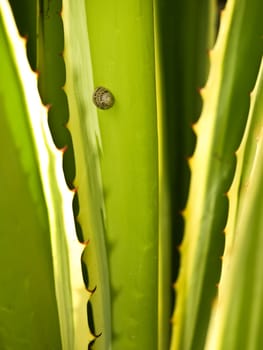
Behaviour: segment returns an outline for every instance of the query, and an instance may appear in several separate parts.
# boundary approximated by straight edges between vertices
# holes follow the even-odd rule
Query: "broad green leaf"
[[[210,0],[197,1],[193,0],[181,1],[176,2],[171,0],[155,0],[155,15],[157,83],[159,136],[159,179],[160,183],[159,190],[160,194],[159,215],[160,236],[159,243],[159,305],[160,309],[159,320],[159,349],[165,349],[169,347],[170,340],[172,305],[172,286],[178,272],[179,262],[177,247],[182,240],[183,222],[181,212],[185,205],[189,184],[189,169],[187,159],[192,154],[195,138],[191,126],[200,114],[201,100],[198,89],[204,85],[207,76],[208,66],[208,51],[214,43],[216,10],[215,2]]]
[[[207,342],[206,349],[261,349],[263,345],[262,327],[263,317],[263,302],[262,297],[263,289],[262,268],[263,264],[262,255],[263,243],[262,239],[263,225],[263,217],[262,213],[263,203],[263,146],[262,142],[263,130],[263,61],[262,61],[256,85],[251,95],[251,105],[245,134],[237,154],[237,171],[229,194],[230,204],[230,211],[226,231],[226,247],[223,259],[223,270],[219,285],[219,294],[216,302]]]
[[[155,93],[154,36],[152,1],[124,1],[117,0],[112,2],[104,1],[96,2],[86,1],[87,22],[89,33],[94,82],[94,86],[105,86],[111,90],[116,100],[115,105],[109,111],[98,111],[102,148],[100,160],[104,193],[107,244],[111,286],[112,290],[112,315],[113,349],[157,349],[157,310],[158,204],[158,162],[156,106]]]
[[[262,43],[262,36],[263,28],[261,14],[263,10],[263,2],[259,0],[229,0],[223,13],[218,38],[214,48],[210,53],[211,67],[208,80],[202,92],[204,103],[201,116],[195,127],[197,134],[197,144],[195,152],[190,164],[192,174],[189,197],[184,215],[186,223],[184,240],[181,249],[181,267],[176,287],[177,293],[177,304],[174,316],[174,331],[171,348],[176,350],[203,349],[211,310],[212,301],[216,294],[220,271],[220,258],[223,253],[224,237],[223,233],[227,218],[228,204],[226,194],[233,179],[235,167],[235,152],[239,146],[246,121],[249,105],[249,94],[254,84],[263,50]]]
[[[24,45],[23,39],[18,39],[6,2],[0,1],[0,54],[1,58],[0,73],[1,78],[0,87],[0,140],[1,158],[0,175],[2,187],[0,205],[0,264],[1,268],[0,277],[0,348],[25,349],[61,349],[58,314],[56,302],[48,217],[42,186],[39,175],[38,163],[28,118],[28,111],[16,61],[19,47]],[[44,107],[40,107],[42,117],[45,117]],[[18,43],[12,43],[15,39]]]
[[[103,334],[94,342],[94,349],[140,349],[157,349],[157,264],[158,250],[157,246],[158,230],[158,160],[155,89],[154,44],[153,11],[151,1],[117,1],[110,1],[65,2],[63,12],[65,34],[66,90],[69,101],[70,116],[69,127],[72,134],[73,144],[76,157],[76,177],[75,184],[78,189],[80,211],[79,220],[84,236],[89,242],[84,259],[87,263],[90,288],[97,287],[90,301],[94,319],[95,334]],[[98,110],[92,102],[93,90],[100,85],[111,90],[115,98],[115,105],[109,110]]]
[[[1,319],[1,348],[24,349],[82,349],[88,342],[88,332],[84,300],[88,298],[82,282],[80,258],[82,249],[76,237],[72,212],[72,194],[66,186],[62,168],[62,153],[57,150],[52,141],[47,122],[47,108],[42,105],[37,88],[37,78],[28,65],[24,42],[19,36],[7,1],[0,0],[1,36],[1,75],[1,154],[2,158],[1,175],[3,190],[1,205],[1,263],[1,286],[1,308],[3,315]],[[81,345],[75,333],[75,326],[79,322],[80,326],[78,330],[81,334]],[[75,309],[79,309],[76,320]]]

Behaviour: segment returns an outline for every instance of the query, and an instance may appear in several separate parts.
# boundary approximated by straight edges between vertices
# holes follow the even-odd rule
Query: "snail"
[[[95,105],[99,108],[104,110],[112,107],[114,103],[114,97],[111,92],[107,89],[103,87],[97,87],[94,92],[93,95],[93,101]]]

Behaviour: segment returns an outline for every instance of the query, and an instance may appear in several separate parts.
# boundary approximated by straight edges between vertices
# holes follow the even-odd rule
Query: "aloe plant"
[[[177,2],[156,0],[98,1],[83,0],[25,1],[21,11],[21,1],[0,0],[0,66],[1,180],[2,184],[0,238],[0,349],[78,349],[118,350],[129,349],[190,350],[261,349],[263,341],[260,328],[262,321],[262,264],[261,260],[262,210],[262,78],[263,28],[261,17],[263,10],[262,0],[230,0],[219,17],[219,4],[211,0]]]

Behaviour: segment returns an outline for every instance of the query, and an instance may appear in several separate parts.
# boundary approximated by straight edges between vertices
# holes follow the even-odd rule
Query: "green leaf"
[[[157,265],[158,247],[158,165],[157,126],[155,90],[154,41],[153,14],[152,1],[116,1],[86,1],[85,8],[82,2],[65,2],[63,13],[65,33],[65,56],[67,76],[66,89],[69,98],[70,118],[69,124],[76,156],[76,179],[75,184],[78,189],[80,208],[79,220],[85,239],[89,239],[88,251],[85,257],[87,263],[90,286],[97,288],[90,301],[94,316],[95,334],[103,333],[95,342],[94,347],[100,349],[108,348],[112,338],[112,349],[157,349],[157,281],[158,269]],[[115,98],[115,105],[109,110],[97,110],[92,101],[93,90],[99,86],[103,86],[111,91]],[[112,291],[110,296],[109,287]]]
[[[61,18],[62,5],[61,0],[50,1],[48,0],[42,0],[39,5],[38,14],[37,58],[37,69],[39,76],[38,85],[42,101],[50,106],[48,113],[48,122],[55,145],[59,148],[66,148],[63,157],[63,165],[66,181],[71,189],[75,175],[75,171],[73,151],[71,137],[66,125],[68,121],[69,115],[68,111],[67,98],[63,89],[66,77],[64,60],[63,59],[64,39],[62,17]]]
[[[16,60],[19,51],[25,56],[24,42],[18,37],[6,2],[1,1],[0,8],[0,54],[1,58],[0,73],[1,78],[0,89],[0,149],[1,154],[0,179],[2,187],[0,205],[0,270],[0,348],[4,349],[8,348],[25,350],[46,349],[61,349],[60,333],[57,307],[56,302],[49,228],[48,214],[39,173],[38,162],[28,118],[28,111]],[[43,109],[41,115],[45,118]]]
[[[21,1],[13,0],[9,0],[10,5],[12,9],[16,22],[18,28],[21,35],[27,38],[27,52],[29,61],[32,69],[36,69],[36,59],[37,53],[36,55],[37,37],[37,14],[38,0],[25,0]]]
[[[62,153],[56,149],[52,141],[47,122],[47,108],[42,105],[37,88],[37,76],[31,71],[26,58],[25,44],[19,36],[7,1],[0,1],[1,17],[1,74],[4,84],[0,84],[1,98],[1,122],[3,133],[1,140],[1,151],[4,162],[1,168],[1,180],[5,187],[1,209],[3,213],[1,255],[2,263],[6,268],[1,275],[5,289],[1,289],[2,310],[7,316],[1,318],[3,334],[1,341],[4,348],[8,347],[16,349],[81,349],[88,344],[88,331],[85,308],[85,302],[88,295],[83,286],[80,262],[82,247],[77,240],[72,210],[72,201],[73,195],[66,186],[62,168]],[[79,338],[74,328],[78,328]]]
[[[89,301],[89,325],[94,335],[92,341],[99,335],[95,345],[99,349],[108,349],[111,345],[111,310],[109,274],[105,240],[104,203],[99,160],[99,155],[101,148],[101,142],[97,112],[92,102],[92,95],[94,88],[92,74],[89,40],[87,31],[85,2],[64,1],[63,15],[65,42],[65,51],[64,55],[67,75],[65,90],[67,94],[69,105],[70,118],[68,126],[72,136],[75,156],[76,174],[74,184],[77,189],[79,208],[79,213],[76,221],[81,227],[84,241],[88,242],[83,255],[83,262],[85,269],[85,280],[88,289],[92,292],[92,305]]]
[[[263,146],[262,142],[263,130],[263,61],[262,61],[256,85],[251,95],[251,105],[245,134],[237,154],[237,171],[229,194],[230,204],[230,210],[226,232],[226,246],[223,261],[223,270],[219,285],[219,293],[214,312],[208,340],[206,345],[206,349],[259,349],[263,346],[261,327],[263,320],[263,310],[262,295],[263,291],[262,266],[263,262],[262,257],[263,242],[262,238],[263,226],[262,214],[263,202]]]
[[[175,250],[182,240],[183,222],[181,211],[185,206],[189,185],[190,173],[187,160],[193,152],[195,138],[191,126],[200,114],[201,104],[201,98],[198,89],[204,85],[207,76],[208,66],[208,51],[214,43],[216,10],[215,1],[205,0],[197,2],[193,0],[178,2],[167,0],[155,0],[155,30],[156,34],[155,41],[156,53],[159,138],[159,190],[160,194],[159,205],[159,224],[160,228],[159,251],[159,305],[160,309],[159,318],[159,349],[168,349],[170,341],[172,305],[172,285],[176,278],[179,267],[179,253]]]
[[[186,226],[184,239],[181,249],[181,268],[176,288],[178,297],[174,320],[173,349],[203,349],[211,310],[212,301],[216,294],[220,271],[220,256],[222,256],[224,240],[223,232],[227,217],[228,203],[226,195],[233,178],[235,167],[235,158],[234,154],[240,142],[246,121],[249,105],[249,94],[254,84],[262,53],[262,41],[261,37],[263,29],[261,15],[263,8],[263,3],[259,0],[250,1],[246,0],[239,1],[229,0],[223,15],[218,38],[214,48],[210,54],[211,60],[211,67],[207,83],[202,92],[204,104],[201,116],[195,128],[198,137],[196,149],[193,158],[190,163],[192,174],[189,196],[185,213]]]

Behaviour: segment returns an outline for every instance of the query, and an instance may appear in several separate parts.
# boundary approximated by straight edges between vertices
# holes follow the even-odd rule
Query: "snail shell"
[[[95,105],[99,108],[104,110],[112,107],[114,103],[114,97],[111,92],[107,89],[103,87],[97,87],[94,92],[93,95],[93,101]]]

